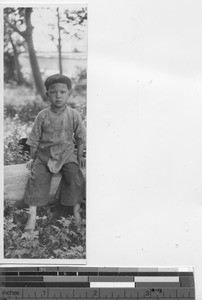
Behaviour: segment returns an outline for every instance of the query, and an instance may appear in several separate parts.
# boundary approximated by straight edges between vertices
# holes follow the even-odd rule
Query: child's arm
[[[31,157],[27,164],[27,168],[30,170],[31,170],[34,164],[34,163],[36,156],[37,151],[39,144],[39,143],[41,136],[41,129],[43,121],[43,118],[41,113],[40,112],[37,116],[32,128],[30,135],[27,141],[27,144],[30,145],[30,157]]]
[[[75,112],[74,119],[74,135],[76,143],[77,149],[77,158],[79,165],[81,168],[85,167],[85,160],[83,156],[83,154],[86,144],[86,130],[83,124],[80,114],[77,112]]]
[[[31,145],[30,150],[30,157],[31,157],[29,161],[27,163],[27,167],[30,171],[32,169],[36,156],[37,148],[36,147],[32,147]]]
[[[78,141],[77,146],[77,159],[80,167],[83,168],[85,167],[85,160],[83,156],[84,148],[85,150],[85,144],[83,143],[79,143]]]

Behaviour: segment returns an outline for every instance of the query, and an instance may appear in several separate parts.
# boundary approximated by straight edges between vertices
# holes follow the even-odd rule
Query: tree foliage
[[[67,38],[67,37],[71,37],[75,36],[76,38],[81,39],[82,38],[82,34],[86,28],[87,22],[87,7],[83,7],[77,10],[56,8],[55,13],[58,19],[58,11],[59,13],[59,20],[60,20],[59,24],[59,28],[62,39],[63,40]],[[53,22],[49,22],[48,26],[51,30],[51,33],[49,33],[51,39],[57,46],[58,36],[58,31],[55,31],[55,30],[57,26],[57,22]],[[57,32],[56,34],[53,32]]]
[[[81,33],[84,32],[84,28],[86,27],[87,17],[87,11],[86,7],[82,7],[82,8],[77,10],[65,9],[65,10],[58,7],[56,9],[56,14],[57,22],[52,22],[48,24],[49,28],[53,29],[52,30],[49,34],[50,37],[52,41],[56,44],[58,50],[59,70],[61,75],[62,73],[62,40],[66,39],[68,36],[71,37],[76,37],[77,39],[81,39]],[[54,31],[58,33],[54,34]],[[76,48],[74,52],[77,52]]]
[[[7,22],[4,22],[4,78],[6,83],[10,80],[16,81],[18,85],[20,85],[24,83],[24,81],[19,61],[19,57],[20,53],[24,51],[24,45],[23,38],[19,35],[9,26]],[[5,8],[4,13],[4,18],[8,19],[10,14],[11,15],[15,15],[15,9],[10,9],[6,10]],[[15,21],[17,24],[17,19]],[[20,16],[19,14],[18,17]]]
[[[23,77],[21,73],[20,65],[18,59],[19,54],[25,51],[28,51],[33,78],[37,92],[42,98],[46,100],[44,88],[38,63],[33,40],[33,35],[34,27],[31,20],[34,11],[35,12],[43,17],[45,10],[54,10],[53,18],[49,20],[45,18],[44,25],[50,28],[49,36],[56,46],[57,46],[59,59],[59,70],[62,74],[62,50],[64,42],[70,41],[73,37],[80,41],[85,38],[87,18],[87,10],[85,6],[83,8],[80,4],[76,9],[74,5],[72,8],[67,9],[63,7],[52,8],[48,7],[43,8],[21,7],[14,8],[12,7],[8,7],[4,9],[4,48],[5,70],[6,75],[4,79],[15,79],[19,85],[23,81]],[[75,47],[74,52],[79,52]],[[13,72],[13,66],[15,66],[15,72]]]
[[[34,28],[31,22],[31,20],[32,8],[21,8],[23,7],[15,8],[9,8],[9,7],[4,9],[4,23],[6,24],[6,28],[7,28],[6,34],[10,34],[8,32],[12,30],[12,31],[16,33],[21,37],[23,38],[26,43],[29,54],[29,57],[33,75],[34,80],[36,89],[37,91],[45,101],[46,97],[43,84],[39,67],[37,59],[33,41],[33,30]]]

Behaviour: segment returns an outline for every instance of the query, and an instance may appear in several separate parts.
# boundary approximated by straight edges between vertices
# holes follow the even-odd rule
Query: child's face
[[[56,108],[61,108],[65,106],[70,96],[70,92],[68,89],[67,85],[63,83],[55,83],[50,85],[47,92],[47,96],[49,99],[52,105]]]

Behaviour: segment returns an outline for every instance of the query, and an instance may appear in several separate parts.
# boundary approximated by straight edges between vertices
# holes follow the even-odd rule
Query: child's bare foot
[[[36,223],[36,206],[30,206],[29,208],[28,215],[28,219],[24,229],[26,231],[30,231],[30,232],[34,231]]]

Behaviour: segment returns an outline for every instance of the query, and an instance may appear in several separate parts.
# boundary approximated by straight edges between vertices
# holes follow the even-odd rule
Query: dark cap
[[[44,84],[45,84],[46,90],[48,90],[48,89],[51,84],[58,83],[63,83],[67,85],[69,91],[70,90],[71,90],[72,85],[71,80],[71,79],[64,75],[59,74],[56,74],[49,76],[46,80]]]

